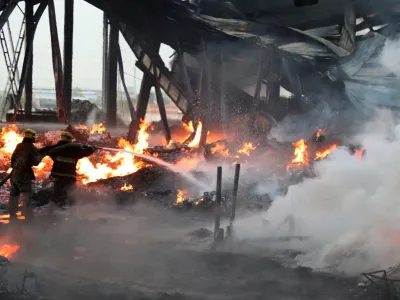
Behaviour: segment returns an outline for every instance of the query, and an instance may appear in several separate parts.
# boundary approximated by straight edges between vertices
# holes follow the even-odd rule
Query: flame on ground
[[[225,157],[231,157],[231,155],[230,151],[226,146],[225,144],[221,143],[216,143],[214,147],[210,149],[211,154],[214,155],[217,153],[222,156]]]
[[[120,190],[123,191],[134,190],[133,186],[130,184],[126,185],[128,184],[124,184],[123,188],[122,186]]]
[[[307,149],[308,147],[305,140],[303,139],[293,143],[293,145],[295,148],[294,152],[294,156],[295,156],[290,164],[288,164],[287,168],[289,168],[303,165],[307,165],[309,162]]]
[[[198,147],[200,143],[202,128],[202,123],[203,122],[199,121],[196,130],[195,136],[192,141],[189,142],[188,146],[192,148]],[[195,130],[192,122],[191,120],[188,124],[184,123],[183,122],[183,126],[185,127],[185,129],[192,133],[185,139],[185,140],[189,138]]]
[[[361,161],[365,152],[365,148],[357,149],[357,147],[354,151],[354,155],[355,154],[358,161]]]
[[[257,148],[251,143],[243,143],[242,148],[239,150],[238,151],[239,154],[244,154],[242,155],[250,156],[251,152],[255,150]]]
[[[336,144],[334,144],[332,145],[327,149],[320,151],[318,151],[315,155],[314,160],[324,159],[325,158],[334,150],[339,146]]]
[[[4,245],[0,245],[0,256],[2,256],[8,259],[12,257],[20,248],[20,246],[19,245],[5,244]]]
[[[95,124],[93,125],[91,131],[90,129],[90,134],[102,134],[106,133],[106,129],[103,123],[98,123],[100,124]]]
[[[178,189],[177,192],[177,198],[175,204],[179,204],[184,202],[186,198],[185,196],[186,192],[187,191],[183,190]]]

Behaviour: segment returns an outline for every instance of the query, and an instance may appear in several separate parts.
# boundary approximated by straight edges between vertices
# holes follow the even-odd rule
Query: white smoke
[[[377,120],[367,125],[365,133],[358,136],[357,140],[367,149],[366,156],[360,161],[345,148],[337,148],[328,159],[314,164],[317,176],[290,187],[286,195],[275,199],[272,205],[263,218],[268,220],[268,228],[263,229],[262,236],[288,236],[288,225],[281,225],[288,216],[294,216],[295,226],[293,235],[310,237],[308,241],[300,243],[296,246],[292,241],[289,246],[299,248],[306,253],[297,258],[299,263],[318,269],[336,269],[352,275],[367,271],[391,267],[400,263],[400,167],[400,126],[393,128],[393,121],[387,111],[377,113]],[[260,217],[239,221],[238,230],[247,235],[250,228],[260,227]],[[254,238],[254,229],[251,234]]]

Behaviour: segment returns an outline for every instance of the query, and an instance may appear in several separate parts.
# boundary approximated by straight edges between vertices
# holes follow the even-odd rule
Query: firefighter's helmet
[[[24,132],[24,138],[35,139],[37,138],[37,134],[34,130],[30,129],[26,129]]]

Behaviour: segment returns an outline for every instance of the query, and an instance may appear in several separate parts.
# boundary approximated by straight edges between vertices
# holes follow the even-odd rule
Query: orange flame
[[[238,151],[239,154],[244,154],[242,155],[250,156],[251,152],[255,150],[257,148],[251,143],[243,143],[242,148],[239,150]]]
[[[199,146],[201,137],[202,127],[202,123],[203,122],[199,121],[196,131],[195,137],[193,139],[188,145],[189,147],[194,148]],[[194,132],[193,124],[190,120],[189,127],[192,133],[193,132]]]
[[[90,132],[90,134],[96,134],[94,133],[100,134],[104,134],[106,131],[106,129],[103,123],[98,123],[100,124],[94,124],[91,129]]]
[[[128,185],[126,184],[119,190],[124,191],[133,190],[134,189],[132,185],[130,184]]]
[[[308,147],[305,140],[303,139],[293,143],[293,145],[295,148],[294,153],[295,157],[294,158],[290,164],[288,164],[287,168],[294,167],[302,165],[307,165],[309,162],[307,149]]]
[[[3,244],[5,245],[0,245],[0,256],[2,256],[9,259],[10,258],[20,249],[20,247],[19,245]]]
[[[221,143],[216,143],[214,147],[210,149],[211,154],[213,154],[213,155],[217,153],[224,157],[229,157],[231,156],[230,152],[228,148],[226,148],[225,144]]]
[[[186,192],[187,191],[178,189],[177,192],[177,198],[175,204],[183,203],[185,199],[185,196]]]
[[[339,146],[336,144],[331,145],[328,149],[327,149],[320,151],[315,154],[314,160],[324,159],[325,158],[334,150]]]

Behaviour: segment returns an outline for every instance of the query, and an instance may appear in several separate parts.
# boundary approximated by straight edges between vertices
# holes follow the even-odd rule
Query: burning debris
[[[95,124],[90,128],[85,125],[67,128],[80,142],[100,146],[100,150],[89,157],[79,160],[77,167],[78,192],[99,194],[99,198],[114,194],[119,202],[127,202],[139,195],[162,202],[166,205],[181,208],[201,207],[210,208],[215,204],[215,191],[192,192],[190,187],[194,184],[182,176],[137,155],[145,154],[151,157],[159,158],[187,171],[189,175],[199,180],[207,180],[207,176],[200,172],[194,171],[202,158],[197,148],[199,145],[202,125],[199,121],[197,126],[190,122],[182,126],[186,134],[177,139],[184,142],[171,141],[168,145],[150,147],[149,139],[153,126],[148,122],[142,120],[138,135],[138,140],[136,144],[132,144],[122,137],[111,137],[103,123]],[[340,145],[338,142],[330,144],[323,134],[325,130],[318,130],[314,140],[301,139],[291,145],[283,144],[279,145],[274,151],[281,153],[284,148],[294,155],[290,161],[285,163],[289,175],[296,174],[297,178],[288,180],[289,184],[295,184],[304,177],[314,177],[312,162],[325,159]],[[231,142],[225,139],[218,139],[204,147],[204,156],[208,162],[226,162],[230,164],[243,163],[265,152],[267,146],[261,146],[252,142]],[[3,172],[0,178],[4,178],[10,170],[10,157],[17,144],[22,141],[23,135],[15,125],[10,125],[2,128],[0,136],[0,168]],[[52,164],[52,160],[46,156],[39,165],[33,169],[37,179],[34,184],[39,190],[33,194],[34,206],[43,206],[51,199],[52,182],[48,179]],[[39,148],[49,144],[55,144],[59,138],[61,131],[49,131],[40,134],[37,145]],[[228,211],[232,200],[232,191],[223,191],[222,206]],[[249,195],[255,192],[250,189],[245,197],[253,199],[257,207],[263,207],[265,201]],[[350,151],[360,158],[365,151],[362,147],[351,146]],[[4,201],[8,198],[8,183],[0,189]],[[7,224],[10,218],[1,218],[0,223]],[[104,149],[109,147],[116,148],[114,153]],[[24,219],[20,214],[19,219]]]
[[[10,259],[14,254],[20,250],[20,246],[19,245],[9,244],[0,244],[0,256],[4,257],[8,259]]]

